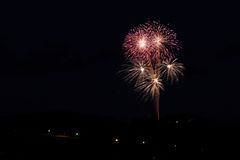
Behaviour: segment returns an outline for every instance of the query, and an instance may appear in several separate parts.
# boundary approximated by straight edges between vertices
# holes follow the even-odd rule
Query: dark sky
[[[178,53],[180,58],[186,67],[185,76],[178,85],[168,86],[161,96],[161,116],[179,113],[187,113],[199,115],[220,122],[229,123],[240,122],[239,85],[240,79],[239,70],[240,66],[239,59],[239,46],[240,26],[238,5],[230,1],[220,2],[199,1],[187,2],[175,0],[169,1],[164,1],[160,1],[102,2],[89,1],[85,2],[55,1],[46,3],[40,2],[21,2],[5,4],[1,8],[0,40],[0,115],[12,115],[23,113],[64,110],[71,110],[86,114],[109,115],[123,118],[139,116],[153,116],[153,107],[151,103],[144,103],[138,98],[131,87],[124,82],[118,72],[124,62],[122,44],[125,36],[132,27],[150,20],[160,20],[163,24],[167,24],[176,32],[182,48]]]

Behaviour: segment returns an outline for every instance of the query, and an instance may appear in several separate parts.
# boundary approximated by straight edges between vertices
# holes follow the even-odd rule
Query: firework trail
[[[170,81],[171,83],[179,81],[179,76],[183,76],[184,67],[182,63],[178,63],[175,57],[174,51],[179,49],[178,44],[176,37],[176,33],[172,30],[167,27],[168,26],[163,25],[158,22],[152,21],[154,22],[148,22],[132,29],[127,35],[124,41],[123,47],[125,51],[126,58],[130,61],[130,65],[127,66],[125,70],[127,74],[126,75],[125,80],[131,83],[134,83],[134,88],[139,92],[142,97],[146,98],[150,98],[154,99],[158,121],[160,116],[159,113],[160,95],[160,91],[164,89],[163,85],[164,81],[162,80]]]

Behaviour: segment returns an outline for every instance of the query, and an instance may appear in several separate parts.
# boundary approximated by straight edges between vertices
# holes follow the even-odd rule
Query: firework
[[[183,73],[184,67],[182,63],[178,63],[177,60],[178,59],[171,60],[162,61],[164,62],[161,65],[162,75],[166,77],[167,81],[170,81],[171,83],[178,82],[179,80],[179,76],[183,76]]]
[[[127,58],[132,59],[136,59],[134,58],[145,60],[149,58],[149,56],[151,48],[149,33],[147,32],[148,28],[147,29],[145,25],[143,25],[136,28],[134,28],[126,37],[123,45],[125,50],[126,50],[126,54]]]
[[[147,23],[139,26],[131,30],[129,34],[126,37],[123,46],[124,47],[127,58],[132,59],[142,59],[143,61],[162,60],[168,59],[174,57],[173,53],[174,49],[178,49],[178,42],[176,38],[176,34],[166,26],[161,24],[157,22],[149,22]]]
[[[159,59],[163,60],[170,59],[174,57],[174,50],[178,50],[179,49],[178,45],[178,41],[176,38],[176,33],[172,30],[168,28],[168,27],[164,25],[154,21],[155,22],[150,22],[146,24],[150,27],[148,27],[151,32],[148,32],[151,34],[152,48],[151,53],[152,51],[152,59],[156,59],[159,60]]]
[[[142,97],[146,99],[149,98],[153,98],[158,95],[160,94],[160,89],[164,90],[163,86],[162,79],[161,79],[159,74],[152,73],[148,73],[148,74],[144,80],[138,82],[135,86],[136,86],[135,89],[139,92]]]
[[[163,89],[163,86],[160,74],[160,68],[154,69],[150,63],[146,63],[142,61],[134,60],[136,61],[130,61],[130,63],[129,63],[124,71],[127,73],[125,77],[125,80],[130,83],[134,83],[134,88],[141,94],[143,98],[147,100],[149,98],[153,97],[158,93],[158,89],[160,88]]]
[[[149,22],[132,29],[126,37],[123,45],[127,59],[129,59],[130,63],[125,70],[127,74],[125,78],[128,82],[134,83],[134,87],[140,94],[145,99],[150,98],[154,99],[158,120],[159,118],[159,109],[160,95],[160,91],[164,89],[163,84],[163,78],[172,83],[178,81],[180,76],[182,76],[184,67],[182,63],[178,63],[175,57],[174,51],[179,49],[177,40],[174,31],[170,29],[166,26],[154,21],[155,22]]]
[[[131,60],[133,61],[130,61],[128,65],[127,65],[125,70],[124,70],[127,74],[126,73],[125,79],[126,81],[132,83],[130,82],[135,82],[136,84],[139,83],[145,79],[148,74],[146,73],[148,73],[150,68],[148,63],[144,63],[143,61]]]

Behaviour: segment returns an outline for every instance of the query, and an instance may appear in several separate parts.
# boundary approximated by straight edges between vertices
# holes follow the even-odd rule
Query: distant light
[[[52,130],[48,129],[48,133],[52,132],[50,131]]]
[[[116,137],[115,142],[119,142],[119,139],[117,138]]]
[[[142,144],[146,144],[146,143],[143,139]]]
[[[176,149],[176,144],[174,146]]]
[[[178,122],[180,121],[176,120],[176,124],[180,123]]]
[[[80,133],[76,132],[75,135],[78,136],[79,134]]]

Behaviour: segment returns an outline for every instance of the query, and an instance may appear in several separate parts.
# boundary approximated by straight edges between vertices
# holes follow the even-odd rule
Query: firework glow
[[[127,35],[124,41],[123,47],[124,49],[126,58],[129,60],[129,64],[124,71],[127,73],[125,77],[126,81],[134,84],[135,89],[143,99],[154,99],[156,110],[157,117],[159,121],[160,115],[159,113],[160,91],[164,89],[164,82],[170,82],[171,84],[179,81],[179,77],[184,75],[183,74],[184,67],[182,63],[177,62],[175,51],[179,50],[178,43],[176,37],[176,33],[170,29],[166,26],[154,21],[146,23],[132,29]]]

